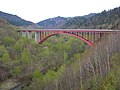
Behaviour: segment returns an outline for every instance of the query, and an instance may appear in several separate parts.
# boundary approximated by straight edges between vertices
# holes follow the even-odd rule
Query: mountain
[[[67,20],[69,19],[67,18],[66,18],[58,16],[59,17],[51,18],[47,19],[37,23],[38,25],[43,27],[44,28],[50,28],[48,29],[55,28],[60,28],[66,21]]]
[[[74,17],[70,17],[66,18],[58,16],[59,17],[51,18],[38,22],[37,24],[42,27],[45,28],[50,28],[48,29],[57,28],[62,28],[60,27],[64,26],[65,22],[66,23],[73,18],[77,18],[80,17],[81,19],[81,16]],[[82,16],[82,18],[89,18],[94,16],[95,14],[96,13],[92,13],[87,15]]]
[[[25,26],[35,24],[29,21],[27,21],[19,17],[20,16],[10,14],[0,11],[0,17],[1,17],[7,20],[10,24],[18,26]]]
[[[9,24],[4,18],[0,17],[0,25],[4,25]]]
[[[66,18],[60,17],[51,18],[40,22],[38,23],[37,24],[44,28],[55,28],[70,29],[68,28],[73,29],[84,29],[82,28],[91,29],[91,28],[94,29],[92,28],[97,29],[120,29],[120,7],[119,7],[112,9],[108,11],[105,10],[100,13],[94,14],[96,13],[87,14],[89,15],[79,16]]]
[[[65,28],[63,29],[68,28],[89,28],[87,29],[92,28],[98,29],[96,28],[100,29],[104,28],[109,29],[120,29],[120,7],[116,8],[115,8],[111,10],[107,11],[105,11],[105,10],[100,13],[94,15],[89,17],[88,15],[87,18],[83,16],[84,17],[74,17],[68,20],[61,28]]]
[[[90,14],[82,16],[82,17],[86,18],[90,18],[96,15],[96,13],[90,13]],[[79,17],[80,17],[80,16],[79,15]]]

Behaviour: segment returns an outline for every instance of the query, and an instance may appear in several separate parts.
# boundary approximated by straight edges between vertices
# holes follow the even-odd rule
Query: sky
[[[99,13],[103,11],[104,10],[109,10],[120,6],[120,0],[0,0],[0,11],[1,11],[12,14],[16,15],[26,20],[31,21],[35,23],[36,23],[43,20],[50,18],[57,17],[57,16],[68,17],[81,16],[86,15],[90,13]]]

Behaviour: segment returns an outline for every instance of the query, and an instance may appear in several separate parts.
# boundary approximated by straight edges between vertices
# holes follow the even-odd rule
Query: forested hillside
[[[66,17],[66,18],[58,16],[59,17],[51,18],[38,22],[37,25],[41,26],[42,28],[51,29],[57,29],[55,28],[59,29],[63,27],[64,25],[65,24],[70,20],[76,17]],[[94,16],[95,14],[96,13],[92,13],[87,15],[82,16],[78,16],[80,20],[84,19],[85,18],[89,18]]]
[[[66,20],[70,18],[66,18],[58,16],[58,17],[47,19],[37,23],[37,24],[43,28],[48,28],[50,29],[55,28],[53,29],[58,28],[59,29],[66,21]]]
[[[21,18],[16,15],[14,15],[2,12],[1,10],[0,12],[0,17],[4,18],[5,19],[11,24],[18,26],[26,26],[34,24],[33,23],[29,21],[27,21]]]
[[[0,17],[0,44],[7,46],[12,46],[15,42],[15,40],[17,40],[19,36],[18,36],[16,31],[14,30],[18,27],[10,25],[9,22],[8,22],[4,19]],[[8,41],[8,42],[7,43],[7,41]]]
[[[67,29],[71,28],[76,29],[84,28],[91,29],[89,28],[102,29],[102,28],[105,29],[103,28],[110,29],[115,29],[119,28],[120,30],[120,7],[116,8],[115,8],[108,11],[105,11],[105,10],[100,13],[94,14],[96,13],[92,13],[87,15],[74,17],[68,18],[58,17],[45,20],[42,21],[38,23],[36,23],[44,28],[58,28]]]
[[[115,29],[119,28],[120,30],[120,7],[107,11],[105,11],[105,10],[100,13],[97,14],[92,17],[87,18],[85,17],[75,17],[68,20],[61,28],[89,28],[87,29],[92,28],[96,28],[94,29],[98,28],[103,29],[101,28],[105,29],[103,28],[110,29]]]
[[[49,78],[51,73],[60,72],[58,73],[63,72],[64,65],[67,64],[71,63],[77,55],[78,54],[84,52],[85,48],[88,46],[79,40],[72,37],[66,36],[65,35],[61,36],[58,35],[51,38],[47,40],[47,41],[40,45],[36,45],[34,41],[35,40],[30,40],[24,37],[21,37],[16,31],[17,27],[10,25],[5,19],[1,18],[0,21],[0,63],[0,72],[1,70],[0,77],[0,82],[2,86],[2,82],[6,82],[6,80],[11,79],[16,82],[20,82],[22,85],[23,89],[25,89],[33,83],[34,83],[34,79],[39,76],[39,72],[42,76],[43,73],[46,84],[52,79]],[[1,89],[5,90],[4,89],[8,87],[0,86],[0,90]],[[40,75],[40,77],[41,79],[42,77]],[[38,90],[40,89],[35,89]]]
[[[78,54],[72,63],[68,65],[65,65],[64,72],[60,73],[54,72],[55,73],[50,73],[50,78],[53,79],[46,84],[42,85],[40,84],[44,82],[44,75],[39,74],[37,75],[41,75],[41,77],[37,77],[36,78],[34,82],[29,88],[29,90],[35,89],[35,90],[39,89],[40,90],[119,90],[120,88],[120,34],[116,34],[108,36],[107,40],[104,40],[95,46],[91,47],[93,48],[88,49],[82,54]],[[59,75],[59,77],[57,76],[55,75]],[[38,85],[36,84],[38,81]]]

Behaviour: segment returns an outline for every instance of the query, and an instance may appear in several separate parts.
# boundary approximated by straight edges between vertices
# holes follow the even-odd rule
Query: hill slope
[[[41,21],[37,23],[38,25],[44,28],[49,28],[50,29],[55,28],[53,29],[58,28],[59,28],[63,27],[65,23],[66,23],[73,18],[71,17],[66,18],[62,17],[58,16],[58,17],[51,18]],[[89,18],[94,16],[95,14],[96,13],[92,13],[87,15],[81,16],[79,16],[76,18],[80,17],[81,20],[85,18]]]
[[[54,28],[59,28],[66,22],[67,18],[62,17],[58,16],[59,17],[51,18],[47,19],[37,23],[38,25],[43,27],[44,28],[51,28],[49,29]]]
[[[10,25],[9,22],[6,22],[8,21],[3,18],[0,18],[0,45],[3,45],[1,44],[5,45],[9,46],[10,44],[10,46],[14,44],[10,42],[9,41],[7,37],[9,37],[9,38],[17,40],[19,37],[19,36],[16,31],[15,31],[17,27],[15,26]],[[6,41],[7,39],[8,41],[7,43]],[[6,40],[5,39],[6,37]],[[7,45],[7,44],[8,44],[9,45]]]
[[[80,16],[69,18],[57,17],[45,20],[38,23],[36,23],[44,28],[61,28],[65,29],[69,28],[67,29],[71,28],[75,29],[84,28],[91,29],[89,28],[101,29],[103,28],[114,29],[112,28],[116,29],[120,29],[120,7],[116,8],[115,8],[108,11],[105,11],[105,10],[100,13],[94,14],[96,13],[87,14],[89,15]]]
[[[114,27],[114,29],[118,27],[119,30],[120,28],[120,7],[114,9],[113,10],[105,11],[102,12],[97,14],[92,17],[85,18],[83,17],[75,17],[68,20],[61,28],[102,28],[100,29],[104,28],[113,29]]]
[[[0,17],[4,18],[5,19],[11,24],[18,26],[23,26],[32,25],[33,23],[29,21],[27,21],[21,18],[16,15],[9,14],[4,12],[0,11]]]

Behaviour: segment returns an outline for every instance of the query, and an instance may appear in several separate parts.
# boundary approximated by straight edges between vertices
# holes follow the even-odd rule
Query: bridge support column
[[[38,43],[39,43],[40,39],[40,32],[35,32],[35,42]]]
[[[31,39],[32,39],[32,33],[31,32],[27,32],[28,38]]]
[[[26,37],[26,32],[23,31],[22,34],[22,36]]]
[[[91,33],[87,32],[87,37],[86,35],[87,39],[88,41],[90,39],[90,35],[89,34]]]
[[[18,34],[21,35],[21,33],[22,32],[18,31]]]
[[[81,32],[82,35],[80,36],[84,37],[84,32]]]
[[[91,41],[94,42],[95,42],[95,32],[91,32]]]
[[[39,38],[40,36],[39,40],[41,40],[41,35],[42,37],[41,32],[40,30],[39,35],[40,33]]]

